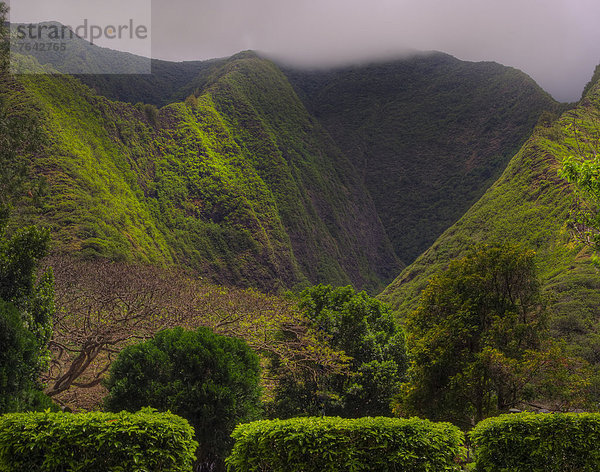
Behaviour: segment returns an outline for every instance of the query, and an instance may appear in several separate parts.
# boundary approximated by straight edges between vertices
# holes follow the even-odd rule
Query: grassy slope
[[[328,131],[361,174],[396,253],[402,261],[412,261],[465,212],[497,178],[529,134],[543,109],[555,110],[558,105],[522,72],[493,63],[472,63],[460,61],[448,55],[437,53],[397,61],[325,71],[303,71],[283,69],[309,110]],[[141,101],[161,106],[175,100],[182,100],[191,93],[201,94],[221,73],[225,59],[184,63],[153,61],[153,74],[149,76],[81,76],[80,79],[107,97],[135,103]],[[83,51],[93,64],[120,63],[127,62],[128,55],[91,46],[82,40],[74,40],[73,51]],[[272,107],[254,108],[265,122],[287,103],[270,101]],[[249,98],[253,90],[248,80],[243,99]],[[280,130],[270,125],[270,131],[279,138]],[[54,62],[79,60],[68,56]],[[239,57],[257,57],[251,53],[242,53]],[[261,79],[259,89],[268,82]],[[262,87],[263,99],[269,96]]]
[[[597,270],[592,267],[586,250],[573,242],[567,227],[567,221],[572,201],[570,188],[557,175],[560,160],[577,152],[580,142],[586,140],[591,143],[600,143],[600,84],[595,84],[578,107],[565,113],[557,122],[538,126],[531,137],[511,161],[502,176],[458,222],[450,228],[420,257],[411,265],[381,294],[380,298],[392,304],[402,317],[415,306],[421,291],[435,272],[446,267],[450,260],[461,256],[473,244],[488,243],[509,239],[517,241],[537,251],[545,289],[555,292],[553,326],[557,335],[565,338],[590,360],[600,363],[600,280]],[[580,130],[582,135],[576,140],[574,129]]]
[[[373,207],[352,169],[324,131],[310,117],[283,76],[271,64],[252,56],[233,59],[215,72],[214,78],[193,107],[176,102],[162,108],[155,124],[141,108],[97,96],[78,81],[68,77],[22,76],[22,83],[41,108],[51,145],[35,162],[36,173],[47,177],[50,191],[41,210],[22,209],[21,215],[51,223],[58,249],[118,259],[135,259],[159,263],[177,262],[196,269],[217,282],[251,285],[269,290],[320,281],[338,284],[350,283],[375,289],[399,267]],[[278,115],[267,113],[275,103],[283,107]],[[371,215],[366,222],[357,222],[364,213]]]
[[[391,279],[399,266],[368,194],[353,167],[322,128],[307,112],[285,77],[276,66],[248,52],[237,56],[216,74],[206,89],[214,99],[218,110],[229,119],[232,129],[236,130],[236,141],[242,143],[252,164],[273,190],[284,225],[287,229],[304,273],[312,280],[325,280],[346,283],[335,274],[347,273],[350,281],[373,288],[377,283],[374,273],[381,279]]]
[[[556,110],[557,104],[524,73],[495,63],[472,63],[460,61],[445,54],[435,53],[392,62],[324,71],[310,72],[286,69],[286,73],[307,105],[361,172],[397,254],[405,262],[414,261],[443,231],[460,218],[496,179],[531,132],[542,110]]]

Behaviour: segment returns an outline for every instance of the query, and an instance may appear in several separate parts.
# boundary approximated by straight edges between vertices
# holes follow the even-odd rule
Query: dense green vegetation
[[[600,390],[600,284],[589,246],[599,249],[599,197],[600,87],[597,71],[578,106],[558,117],[562,108],[521,72],[492,63],[466,63],[436,52],[396,61],[324,71],[285,70],[254,53],[244,52],[227,59],[179,64],[156,61],[153,76],[97,76],[25,75],[15,80],[6,74],[6,60],[0,67],[0,412],[33,408],[45,401],[37,381],[43,369],[48,395],[65,405],[97,407],[104,393],[102,378],[112,365],[105,408],[136,410],[147,405],[182,414],[196,427],[198,469],[223,469],[235,424],[267,414],[277,418],[336,414],[347,418],[416,414],[469,427],[483,418],[520,406],[565,410],[579,406],[597,408]],[[241,425],[234,434],[237,444],[229,466],[271,470],[335,470],[341,462],[359,470],[403,462],[410,470],[455,469],[463,436],[453,427],[414,420],[366,419],[355,421],[308,418]],[[94,66],[140,59],[89,46],[78,40],[74,55],[56,56],[45,66],[28,57],[16,58],[16,70],[52,72],[84,59]],[[400,259],[411,261],[480,197],[475,204],[379,296],[398,312],[347,285],[377,291],[404,267]],[[48,251],[51,236],[60,281],[55,311],[52,272],[38,269],[40,260]],[[279,293],[305,289],[298,298],[268,296],[244,287]],[[490,186],[537,121],[537,127],[494,185]]]
[[[0,472],[26,472],[35,470],[41,472],[78,471],[137,471],[148,470],[170,472],[191,472],[197,444],[194,440],[194,431],[187,421],[171,413],[161,413],[146,409],[136,413],[123,412],[116,414],[96,412],[81,414],[59,413],[16,413],[0,416]]]
[[[229,437],[236,424],[257,419],[260,412],[260,373],[259,360],[246,343],[238,339],[217,335],[207,328],[190,331],[177,328],[159,332],[154,338],[142,343],[126,347],[112,364],[107,384],[109,393],[105,400],[105,407],[110,411],[126,410],[133,412],[148,406],[164,411],[170,411],[187,419],[196,431],[195,437],[199,444],[197,452],[198,471],[223,471],[225,457],[230,449]]]
[[[558,346],[553,346],[547,331],[547,302],[542,296],[535,263],[535,253],[510,243],[476,248],[465,257],[451,262],[448,269],[434,276],[422,294],[418,307],[408,317],[406,326],[411,363],[405,388],[399,400],[399,411],[470,427],[484,418],[506,412],[527,402],[547,402],[558,397],[566,409],[571,398],[586,395],[575,391],[585,377],[583,371],[577,372],[577,362],[565,358]],[[564,369],[565,364],[575,371],[570,376]]]
[[[463,256],[476,244],[491,244],[507,240],[518,241],[526,248],[536,251],[543,289],[552,295],[550,325],[554,337],[565,339],[574,353],[597,365],[600,360],[600,311],[599,283],[597,271],[591,263],[588,250],[574,239],[567,223],[572,205],[572,189],[558,174],[561,162],[567,157],[578,154],[582,139],[590,143],[598,142],[599,133],[597,124],[600,118],[600,84],[596,83],[582,102],[574,109],[567,112],[555,121],[546,121],[536,128],[532,136],[512,160],[503,175],[465,215],[462,219],[449,229],[413,264],[404,271],[379,297],[390,303],[402,319],[416,307],[421,292],[434,274],[446,268],[451,260]]]
[[[472,443],[475,449],[476,471],[485,471],[528,472],[533,471],[561,472],[566,471],[592,471],[600,468],[600,452],[597,446],[600,439],[600,414],[538,414],[524,413],[513,415],[504,415],[494,418],[490,418],[478,424],[469,434]]]
[[[50,354],[48,350],[48,343],[52,334],[52,318],[54,311],[53,277],[51,270],[38,275],[38,262],[48,251],[49,236],[48,232],[34,227],[25,228],[8,238],[6,234],[6,220],[0,217],[0,413],[47,407],[50,402],[44,398],[38,381],[40,374],[48,368]]]
[[[592,259],[596,265],[600,265],[599,255],[600,247],[600,161],[598,154],[599,140],[590,141],[588,137],[583,135],[575,122],[573,126],[578,151],[573,155],[567,156],[562,162],[562,168],[558,174],[574,186],[575,203],[571,213],[569,224],[574,231],[577,240],[595,249]],[[599,123],[590,123],[598,131]]]
[[[90,127],[83,115],[71,123],[71,132],[84,131],[84,146],[91,146],[100,161],[122,161],[107,172],[131,187],[133,200],[100,219],[106,228],[93,228],[89,251],[113,258],[128,257],[185,264],[218,281],[271,289],[323,282],[376,290],[401,270],[399,260],[413,260],[491,185],[537,121],[542,110],[557,110],[558,105],[522,72],[492,63],[467,63],[437,52],[391,62],[323,71],[304,71],[281,68],[249,51],[226,59],[185,63],[153,62],[153,75],[143,76],[82,75],[78,78],[103,96],[138,104],[134,113],[129,106],[103,101],[76,84],[49,79],[45,87],[66,89],[50,106],[55,109],[73,93],[75,102],[83,94],[99,116],[90,118],[94,125]],[[121,64],[131,59],[127,54],[101,49],[76,39],[74,51],[82,52],[92,65]],[[73,181],[58,197],[97,184],[99,179],[86,175],[85,181]],[[80,234],[57,235],[70,251],[77,247]],[[49,61],[59,70],[65,62],[82,59],[71,53]],[[94,205],[73,220],[93,220],[98,207]],[[153,236],[155,248],[133,229],[142,227]],[[68,159],[60,166],[69,174],[79,162]],[[66,142],[62,154],[72,155],[72,142]],[[148,104],[166,106],[157,115]],[[199,177],[196,160],[207,164]],[[125,230],[119,220],[130,220],[139,215]],[[39,87],[45,81],[35,78],[28,86]],[[65,121],[49,124],[54,133]],[[130,169],[138,178],[122,178]],[[40,100],[47,105],[49,97],[44,93]],[[118,198],[123,200],[127,189],[121,189]],[[104,104],[99,114],[95,99]]]
[[[300,373],[292,371],[277,358],[273,359],[271,370],[277,382],[271,407],[271,416],[282,418],[323,414],[355,418],[363,416],[390,416],[392,399],[400,390],[407,364],[407,359],[403,331],[396,324],[388,308],[363,292],[357,293],[350,287],[333,288],[329,286],[318,285],[302,292],[299,303],[300,311],[323,344],[343,353],[347,357],[348,369],[342,372],[327,371],[318,363]]]
[[[57,249],[91,256],[186,265],[217,281],[272,290],[320,280],[338,284],[350,283],[374,289],[397,272],[399,265],[370,200],[354,170],[320,126],[310,117],[282,74],[273,65],[253,55],[242,55],[222,65],[210,86],[194,100],[168,105],[155,114],[151,107],[114,102],[98,96],[76,80],[65,76],[23,76],[21,82],[40,111],[49,144],[33,164],[35,174],[45,176],[49,190],[41,209],[25,206],[20,213],[23,220],[43,222],[51,226]],[[33,67],[25,59],[21,67]]]
[[[330,417],[320,418],[299,418],[288,420],[263,421],[239,425],[233,433],[235,444],[231,455],[227,460],[230,472],[331,472],[343,470],[352,471],[373,471],[390,472],[399,470],[414,472],[460,470],[457,460],[463,455],[463,435],[459,429],[447,423],[434,423],[418,419],[364,418],[352,420]]]
[[[430,53],[391,62],[370,64],[324,71],[284,70],[310,111],[329,132],[362,175],[384,226],[399,258],[406,263],[411,262],[430,246],[441,233],[459,219],[497,178],[528,136],[544,110],[556,111],[559,105],[532,80],[520,71],[490,62],[473,63],[460,61],[443,53]]]
[[[50,237],[48,231],[34,226],[22,228],[16,231],[9,231],[10,215],[14,204],[19,202],[26,190],[33,196],[34,185],[27,181],[27,168],[20,156],[29,155],[39,149],[41,139],[37,126],[37,117],[31,116],[35,109],[21,97],[19,88],[7,72],[6,47],[4,24],[5,5],[0,2],[0,413],[48,407],[51,402],[43,395],[38,380],[41,373],[48,367],[49,359],[48,343],[52,333],[52,318],[54,311],[53,279],[51,271],[39,271],[39,261],[48,253]]]

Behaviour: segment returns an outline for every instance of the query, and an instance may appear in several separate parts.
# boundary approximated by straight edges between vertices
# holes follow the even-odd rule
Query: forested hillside
[[[558,110],[558,104],[523,72],[491,62],[470,63],[442,53],[428,53],[396,61],[322,71],[284,70],[312,114],[316,116],[361,173],[399,258],[407,263],[414,261],[442,232],[459,219],[500,175],[509,161],[532,131],[542,110]]]
[[[376,289],[400,268],[371,201],[351,165],[322,128],[310,117],[282,74],[269,62],[250,55],[231,58],[202,93],[158,110],[150,105],[133,105],[107,100],[69,76],[21,76],[22,91],[40,108],[48,146],[34,162],[34,174],[45,177],[48,191],[39,209],[21,208],[21,217],[51,225],[56,250],[110,258],[167,263],[173,262],[192,268],[214,281],[269,290],[323,280],[337,284],[349,284]],[[37,67],[29,61],[22,67]]]
[[[556,110],[560,107],[524,73],[493,63],[468,63],[440,53],[423,54],[397,61],[325,71],[302,71],[281,67],[250,51],[229,58],[203,62],[173,63],[153,60],[153,75],[83,75],[76,78],[24,76],[20,82],[46,113],[45,126],[51,147],[36,162],[36,174],[48,177],[47,208],[37,213],[42,221],[53,222],[57,249],[112,258],[183,264],[216,282],[274,290],[321,282],[353,285],[376,292],[400,272],[404,262],[414,260],[441,232],[458,219],[497,177],[533,127],[543,110]],[[109,61],[128,62],[130,55],[99,48],[76,38],[74,57],[38,57],[58,68],[84,57],[100,69]],[[39,67],[30,58],[24,67]]]
[[[450,228],[415,262],[404,271],[379,297],[392,304],[402,317],[413,309],[423,288],[434,274],[447,266],[450,260],[466,254],[476,244],[490,244],[508,240],[516,242],[536,251],[545,289],[551,297],[552,327],[556,336],[565,338],[576,351],[590,361],[597,363],[599,359],[600,305],[598,269],[592,266],[588,249],[574,241],[568,222],[573,203],[572,189],[558,174],[562,159],[595,151],[600,141],[600,85],[597,81],[591,83],[585,96],[576,108],[565,113],[558,120],[546,119],[538,126],[531,137],[511,161],[502,176],[486,193],[457,223]]]

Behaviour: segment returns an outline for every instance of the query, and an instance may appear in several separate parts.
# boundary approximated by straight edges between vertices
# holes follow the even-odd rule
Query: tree
[[[484,246],[475,250],[468,256],[450,263],[448,269],[434,276],[423,293],[418,307],[407,319],[407,339],[411,360],[404,392],[399,408],[404,414],[417,413],[436,419],[450,420],[463,425],[473,424],[487,416],[506,411],[534,393],[529,389],[550,359],[544,352],[545,323],[547,315],[537,276],[534,252],[509,243],[498,246]]]
[[[194,331],[175,328],[159,332],[153,339],[125,348],[112,365],[107,383],[109,394],[104,403],[109,411],[129,410],[136,411],[143,407],[148,406],[164,411],[168,410],[187,419],[196,430],[196,438],[199,443],[197,470],[223,470],[225,457],[231,445],[230,435],[236,424],[258,418],[260,411],[260,370],[258,358],[243,340],[217,335],[207,328],[200,328]]]
[[[39,350],[38,342],[35,337],[23,324],[19,310],[13,305],[4,301],[0,300],[0,413],[15,411],[20,411],[26,408],[27,400],[26,395],[33,390],[36,371],[37,358]]]
[[[25,156],[38,148],[41,143],[36,121],[31,115],[28,105],[20,98],[15,85],[7,70],[8,39],[4,23],[7,10],[4,3],[0,3],[0,327],[0,413],[49,405],[49,401],[43,397],[38,380],[40,374],[47,366],[49,355],[47,346],[51,333],[51,319],[54,311],[53,296],[53,277],[50,269],[38,277],[38,263],[47,253],[49,245],[49,231],[33,227],[26,227],[10,235],[7,229],[12,202],[18,199],[25,186],[26,166]]]
[[[406,357],[403,332],[395,323],[388,308],[380,302],[370,297],[364,292],[357,293],[350,287],[333,288],[329,286],[319,285],[302,292],[299,307],[310,328],[323,344],[334,350],[341,351],[347,358],[347,369],[334,371],[316,368],[310,371],[292,372],[275,362],[271,369],[277,381],[272,409],[273,416],[286,417],[324,413],[350,417],[391,415],[391,398],[400,390],[406,366]]]
[[[38,277],[38,265],[41,258],[46,255],[49,243],[49,232],[35,227],[24,228],[11,237],[6,234],[7,219],[0,218],[0,326],[0,400],[0,413],[37,407],[39,400],[48,405],[41,394],[42,387],[38,382],[41,372],[47,368],[49,357],[48,344],[52,330],[52,316],[54,312],[53,283],[52,271],[48,270]]]
[[[317,363],[329,372],[342,364],[338,353],[326,348],[307,328],[293,301],[275,296],[263,294],[251,289],[227,288],[208,283],[197,277],[178,269],[103,260],[83,260],[63,255],[54,255],[43,262],[52,269],[55,277],[55,295],[56,311],[53,317],[53,335],[50,346],[52,356],[50,367],[42,376],[47,385],[46,392],[55,401],[76,410],[98,408],[106,392],[101,383],[113,359],[127,345],[151,338],[161,330],[181,326],[191,330],[204,326],[222,335],[244,339],[255,352],[275,358],[290,371],[309,371]],[[271,388],[274,382],[265,379],[266,388]]]
[[[596,265],[600,265],[598,254],[600,250],[600,158],[598,154],[600,135],[600,130],[596,127],[596,137],[587,136],[573,123],[567,128],[575,134],[577,148],[574,154],[563,160],[559,175],[573,185],[575,201],[569,224],[578,240],[593,248],[597,252],[593,256],[593,260]]]

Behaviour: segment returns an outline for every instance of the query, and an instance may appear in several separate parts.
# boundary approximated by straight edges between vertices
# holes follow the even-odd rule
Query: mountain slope
[[[32,35],[25,34],[28,26],[15,23],[11,24],[11,29],[14,35],[19,34],[19,28],[25,26],[20,33],[22,37],[15,46],[15,51],[30,56],[43,66],[49,66],[55,71],[68,74],[74,71],[86,71],[76,77],[99,93],[113,100],[124,101],[132,103],[142,102],[162,106],[174,101],[182,100],[179,90],[201,75],[203,71],[217,65],[225,63],[225,59],[202,61],[175,62],[152,59],[129,53],[97,46],[76,35],[71,36],[67,27],[57,22],[42,22]],[[47,44],[54,44],[61,47],[51,48],[39,47],[40,41]],[[61,40],[52,39],[52,33],[60,35]]]
[[[527,76],[519,71],[493,63],[470,63],[439,53],[421,53],[411,57],[389,62],[321,71],[298,70],[281,67],[308,110],[326,129],[360,174],[396,253],[401,261],[412,261],[465,212],[499,176],[510,159],[529,135],[542,110],[558,110],[558,105]],[[226,60],[218,59],[199,63],[172,63],[153,60],[153,74],[124,76],[96,75],[79,76],[82,81],[109,98],[135,103],[139,101],[161,105],[183,100],[192,93],[200,94],[219,77]],[[73,51],[83,50],[93,63],[105,64],[108,57],[116,64],[126,63],[130,57],[116,51],[101,50],[76,37]],[[259,112],[267,119],[278,110],[266,107]],[[63,59],[56,64],[79,60],[78,56],[72,59]],[[248,51],[247,57],[256,56]]]
[[[253,55],[242,55],[225,62],[201,94],[187,103],[173,103],[156,112],[152,107],[111,101],[97,95],[74,78],[66,76],[21,76],[21,84],[41,110],[50,146],[34,161],[34,172],[47,178],[49,192],[41,209],[21,208],[22,219],[51,223],[58,250],[119,259],[183,264],[218,282],[254,286],[268,290],[322,281],[377,289],[400,268],[371,201],[355,171],[324,130],[310,116],[283,75],[272,64]]]
[[[552,308],[553,312],[552,322],[556,336],[563,337],[591,362],[600,362],[600,280],[597,270],[591,264],[588,251],[574,242],[568,229],[567,222],[572,202],[572,190],[557,174],[561,159],[587,148],[581,143],[587,143],[597,150],[600,140],[600,84],[596,83],[577,107],[563,114],[558,120],[541,124],[512,160],[501,177],[469,211],[440,237],[424,254],[402,272],[398,277],[379,297],[392,304],[402,318],[416,305],[420,293],[432,275],[446,266],[451,259],[462,256],[473,245],[513,240],[537,251],[544,287],[553,294]]]
[[[315,115],[362,174],[367,188],[372,196],[381,219],[400,259],[410,263],[447,228],[461,217],[468,209],[500,175],[511,158],[529,135],[543,110],[557,110],[557,103],[523,72],[494,63],[470,63],[439,53],[417,55],[393,62],[343,68],[329,71],[304,71],[285,68],[285,72],[310,111]]]

